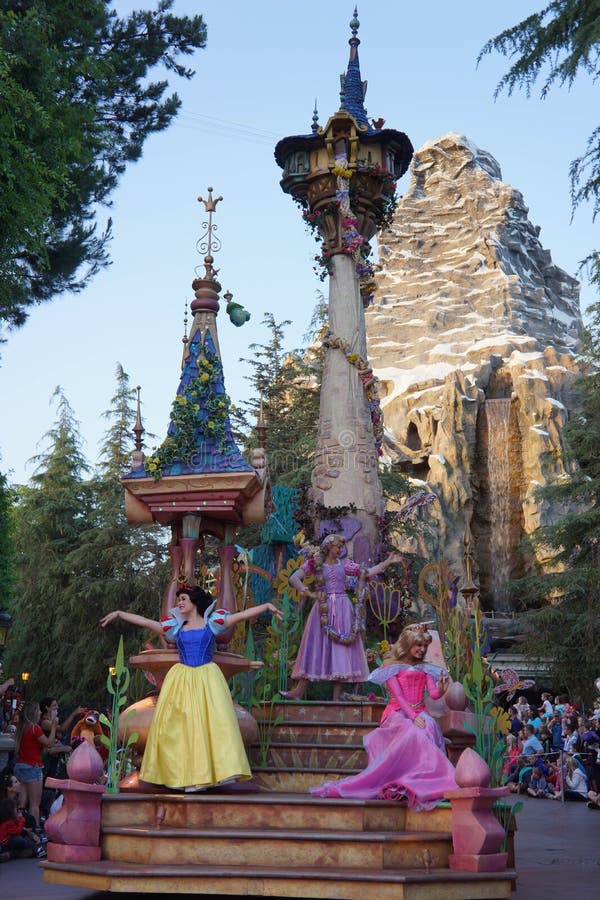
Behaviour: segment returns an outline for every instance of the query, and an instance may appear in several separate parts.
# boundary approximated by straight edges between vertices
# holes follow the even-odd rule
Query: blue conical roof
[[[143,467],[131,471],[125,478],[155,477],[161,476],[254,471],[252,467],[243,457],[233,439],[229,415],[230,402],[225,390],[222,365],[209,329],[203,334],[199,328],[191,339],[175,400],[172,406],[171,419],[165,440],[152,456],[145,458]]]
[[[345,76],[342,76],[341,103],[340,108],[349,113],[360,127],[365,127],[370,131],[375,130],[369,123],[364,105],[366,90],[366,81],[364,84],[361,77],[358,49],[360,42],[357,33],[360,24],[357,17],[357,11],[355,7],[353,18],[350,23],[353,36],[349,39],[350,49],[350,58]]]

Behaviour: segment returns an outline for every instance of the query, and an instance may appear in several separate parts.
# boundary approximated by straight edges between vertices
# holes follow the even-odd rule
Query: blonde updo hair
[[[418,644],[428,647],[432,640],[431,634],[422,626],[417,624],[413,624],[405,627],[396,641],[385,656],[385,660],[389,662],[402,662],[409,652],[413,645]]]
[[[332,533],[325,537],[316,551],[314,557],[318,565],[322,565],[325,558],[326,558],[329,551],[335,545],[345,546],[346,542],[345,538],[340,535]]]

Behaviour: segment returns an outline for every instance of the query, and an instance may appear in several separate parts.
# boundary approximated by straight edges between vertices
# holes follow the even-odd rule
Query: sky
[[[309,132],[316,99],[321,125],[339,108],[339,74],[346,70],[353,3],[348,0],[217,0],[175,0],[175,14],[202,14],[208,29],[207,45],[188,62],[197,72],[191,82],[170,78],[184,105],[170,129],[147,140],[142,159],[127,170],[100,221],[113,216],[112,264],[78,294],[67,294],[33,309],[24,327],[5,333],[6,343],[0,346],[0,468],[13,483],[26,483],[36,469],[30,460],[49,445],[44,437],[57,418],[54,390],[60,385],[78,421],[85,455],[93,466],[107,423],[102,417],[115,391],[117,363],[122,365],[133,385],[141,385],[143,426],[162,441],[180,376],[184,307],[193,297],[191,283],[203,260],[195,248],[207,217],[197,200],[211,185],[222,198],[215,217],[222,248],[214,257],[222,287],[251,312],[251,320],[236,329],[221,309],[218,328],[227,390],[236,404],[250,397],[247,360],[254,354],[249,345],[269,342],[263,314],[271,311],[277,321],[292,320],[285,333],[289,349],[301,345],[322,286],[312,268],[317,245],[305,230],[298,209],[279,186],[281,174],[272,154],[279,138]],[[509,64],[497,53],[475,64],[484,42],[545,5],[543,1],[513,0],[483,4],[478,0],[431,0],[426,4],[397,0],[363,0],[358,6],[361,74],[369,82],[365,104],[371,118],[385,117],[387,126],[407,133],[416,148],[451,131],[464,135],[498,159],[504,180],[523,193],[532,223],[541,227],[540,239],[555,263],[572,274],[598,241],[589,206],[571,214],[569,163],[585,150],[586,139],[597,124],[598,96],[590,78],[582,74],[571,90],[556,87],[544,100],[519,92],[494,98],[494,89]],[[154,2],[114,2],[120,14]],[[582,283],[582,310],[595,299],[590,285]],[[400,194],[408,188],[408,174],[399,183]]]

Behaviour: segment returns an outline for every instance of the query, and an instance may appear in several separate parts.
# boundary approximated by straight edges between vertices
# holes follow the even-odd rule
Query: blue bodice
[[[199,667],[212,661],[216,643],[214,634],[207,625],[203,628],[185,630],[181,629],[178,633],[176,639],[177,647],[181,663],[188,666]]]

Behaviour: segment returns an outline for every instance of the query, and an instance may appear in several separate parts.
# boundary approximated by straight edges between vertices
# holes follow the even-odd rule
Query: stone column
[[[377,554],[379,537],[377,518],[383,515],[384,503],[378,475],[378,460],[369,405],[359,371],[348,359],[349,354],[366,360],[366,342],[364,312],[353,257],[338,252],[331,259],[332,271],[329,295],[329,322],[333,345],[339,338],[343,347],[330,346],[326,352],[321,392],[317,449],[312,476],[312,499],[326,507],[356,505],[356,511],[344,517],[344,535],[349,540],[350,552],[360,562],[374,561]],[[334,530],[323,512],[316,526]]]

